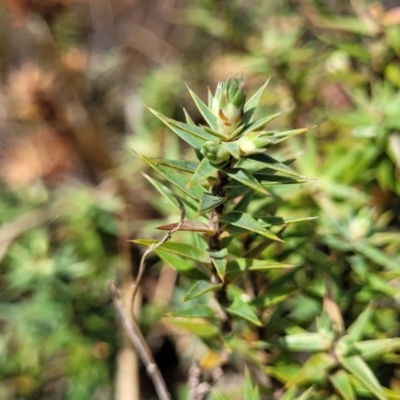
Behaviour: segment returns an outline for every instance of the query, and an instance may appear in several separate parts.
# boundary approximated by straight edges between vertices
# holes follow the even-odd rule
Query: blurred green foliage
[[[0,6],[0,62],[2,73],[0,95],[4,109],[0,117],[1,158],[0,227],[0,399],[115,399],[117,354],[123,343],[106,285],[111,278],[124,282],[126,269],[126,236],[119,224],[127,219],[130,237],[160,238],[154,227],[176,221],[178,216],[139,173],[148,169],[132,151],[151,157],[187,159],[192,153],[143,107],[143,103],[171,117],[184,121],[182,103],[196,122],[203,123],[186,90],[185,81],[205,101],[208,90],[230,74],[244,73],[250,92],[272,77],[261,100],[257,118],[283,110],[272,126],[283,130],[318,124],[318,128],[278,148],[273,155],[285,159],[296,158],[295,169],[315,181],[273,189],[273,195],[257,201],[254,207],[274,215],[317,216],[318,220],[288,226],[282,236],[286,243],[268,247],[263,253],[264,258],[297,265],[287,276],[274,272],[267,276],[276,287],[267,287],[260,300],[267,311],[262,315],[263,327],[255,332],[243,322],[242,335],[232,339],[231,367],[213,390],[212,399],[245,398],[328,399],[400,398],[399,363],[400,211],[400,10],[390,2],[354,1],[202,1],[162,6],[154,2],[87,2],[9,0]],[[168,337],[176,349],[177,367],[185,376],[168,380],[182,399],[186,370],[193,357],[204,357],[212,347],[213,325],[202,325],[202,341],[174,329],[170,318],[159,320],[169,312],[183,315],[178,306],[189,285],[180,278],[164,303],[156,297],[161,263],[154,259],[144,280],[144,302],[141,314],[143,329],[156,354],[160,338]],[[334,357],[350,356],[339,369],[320,337],[333,328],[326,321],[326,312],[340,333],[340,347],[336,344]],[[376,378],[355,375],[362,354]],[[317,339],[313,349],[301,347],[301,335],[309,335]],[[197,297],[197,315],[208,317],[203,298]],[[137,266],[138,248],[130,247],[133,271]],[[144,398],[152,398],[142,378]],[[252,375],[243,379],[245,363]],[[289,287],[280,284],[279,279],[290,280]],[[161,368],[167,376],[172,365]]]

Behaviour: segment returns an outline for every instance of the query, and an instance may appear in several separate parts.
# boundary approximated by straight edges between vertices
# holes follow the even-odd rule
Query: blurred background
[[[318,180],[286,194],[283,208],[321,217],[313,226],[295,233],[304,239],[287,246],[296,262],[309,266],[333,264],[334,285],[345,317],[350,322],[371,299],[380,299],[380,313],[370,330],[370,338],[400,335],[399,307],[400,195],[400,1],[324,0],[191,0],[2,0],[0,4],[0,117],[0,399],[66,399],[151,399],[155,394],[119,327],[107,288],[107,281],[115,279],[122,288],[128,289],[143,251],[126,240],[138,237],[160,237],[154,227],[177,219],[140,172],[150,173],[136,154],[177,159],[194,155],[146,110],[145,104],[170,117],[183,120],[183,104],[197,123],[203,122],[190,99],[185,83],[205,100],[208,86],[213,91],[218,81],[243,72],[250,93],[272,77],[261,102],[259,113],[284,112],[274,123],[279,129],[318,125],[316,129],[284,146],[280,151],[300,156],[295,166],[301,173]],[[193,341],[159,321],[179,289],[174,271],[158,266],[155,259],[145,276],[140,312],[142,328],[176,398],[185,399],[184,383],[193,352],[186,351]],[[318,289],[290,302],[290,315],[300,323],[310,323],[321,310]],[[400,391],[399,359],[384,370],[384,385]]]

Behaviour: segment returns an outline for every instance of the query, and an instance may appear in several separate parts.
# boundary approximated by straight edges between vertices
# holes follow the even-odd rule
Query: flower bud
[[[271,141],[271,135],[263,132],[249,132],[239,138],[237,142],[240,150],[241,155],[248,155],[253,154],[260,153],[264,152],[266,147]]]
[[[230,155],[226,149],[220,144],[215,142],[209,141],[202,146],[201,153],[214,164],[220,164],[226,161],[230,158]]]
[[[225,134],[229,139],[230,136],[240,124],[243,118],[243,108],[245,103],[246,97],[243,87],[243,78],[229,78],[223,82],[219,82],[216,91],[212,104],[212,110],[217,119],[218,127],[221,133]]]

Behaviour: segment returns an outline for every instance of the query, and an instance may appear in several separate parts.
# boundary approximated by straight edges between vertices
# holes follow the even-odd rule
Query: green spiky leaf
[[[177,126],[177,123],[178,122],[166,117],[160,113],[150,108],[148,109],[167,126],[182,139],[190,145],[196,149],[200,149],[207,140],[214,140],[213,136],[211,139],[203,136],[198,133],[197,129],[196,129],[196,133],[191,132],[181,128],[180,126]],[[193,129],[197,128],[196,126],[186,124],[186,126],[190,127]],[[206,133],[206,135],[207,136],[210,134]]]
[[[156,188],[159,193],[163,195],[174,208],[175,210],[179,212],[180,210],[179,204],[168,188],[166,186],[155,180],[146,174],[142,173],[145,178]]]
[[[353,323],[347,330],[347,334],[352,338],[354,342],[360,341],[364,337],[365,333],[365,329],[369,322],[372,317],[374,309],[374,305],[371,301],[370,304],[359,314],[357,318]]]
[[[335,373],[329,375],[329,379],[332,384],[335,388],[338,393],[342,396],[344,400],[356,400],[355,394],[348,375],[344,370],[340,370]]]
[[[298,178],[306,179],[306,177],[300,174],[285,164],[278,161],[266,154],[253,154],[246,157],[246,161],[249,161],[256,164],[284,174]]]
[[[257,172],[253,172],[253,176],[260,182],[264,185],[270,186],[275,185],[296,184],[308,182],[308,178],[295,178],[277,175],[268,173],[268,172],[261,171]]]
[[[312,399],[314,395],[315,389],[314,387],[310,387],[310,388],[297,398],[297,400],[310,400]]]
[[[243,123],[245,125],[250,123],[253,116],[255,110],[264,91],[269,81],[269,79],[268,79],[263,86],[261,86],[253,96],[248,100],[244,106],[244,110]]]
[[[223,282],[225,280],[224,279],[226,271],[228,252],[226,248],[216,251],[211,251],[209,252],[212,263],[214,266],[216,270],[218,275]]]
[[[249,172],[243,169],[239,168],[235,168],[226,174],[229,176],[229,177],[238,182],[242,184],[251,188],[252,189],[265,195],[269,195],[269,193],[255,177]]]
[[[223,141],[225,142],[221,142],[222,146],[228,151],[231,156],[237,160],[239,160],[241,156],[240,153],[240,149],[237,141],[227,142]]]
[[[283,242],[282,240],[274,234],[265,228],[249,215],[238,211],[232,211],[221,216],[220,221],[245,229],[248,231],[254,232],[263,236],[270,239]]]
[[[176,160],[171,160],[159,158],[155,158],[157,159],[152,159],[154,163],[170,168],[175,169],[179,171],[191,173],[194,173],[197,168],[198,168],[199,162],[194,161]]]
[[[187,86],[187,87],[192,98],[198,109],[203,117],[211,128],[216,131],[218,130],[217,120],[213,113],[212,112],[202,100]]]
[[[245,301],[241,300],[240,296],[236,296],[233,301],[231,305],[229,305],[226,309],[229,313],[235,315],[248,321],[257,326],[262,326],[262,324],[255,312],[255,308]]]
[[[196,263],[189,259],[181,257],[181,256],[170,252],[160,248],[156,248],[155,252],[165,264],[169,265],[173,269],[179,273],[189,278],[194,279],[210,279],[210,274],[207,274],[205,270],[200,269]]]
[[[323,384],[330,371],[336,364],[336,360],[334,356],[323,352],[314,354],[305,362],[297,373],[287,382],[286,386],[291,387],[289,386],[304,385],[314,383]]]
[[[270,343],[279,347],[286,349],[290,351],[298,351],[317,352],[328,351],[332,345],[334,340],[334,334],[323,334],[310,332],[289,335],[270,341]]]
[[[381,339],[371,340],[354,343],[354,347],[360,356],[365,360],[375,359],[383,357],[386,354],[395,352],[400,350],[400,338],[390,338],[388,339]]]
[[[203,193],[203,194],[200,200],[198,209],[197,211],[199,215],[201,215],[210,211],[215,208],[224,203],[227,199],[226,197],[222,197],[214,196],[209,193]]]
[[[339,357],[339,361],[347,371],[348,371],[357,378],[358,381],[380,400],[388,400],[384,392],[382,387],[374,374],[369,367],[365,362],[360,356],[354,355],[356,356],[344,357]]]
[[[282,269],[293,268],[294,266],[290,264],[285,264],[269,260],[260,260],[249,258],[235,258],[235,260],[231,261],[227,264],[227,274],[235,274],[247,271],[262,271],[269,270]]]
[[[221,167],[222,166],[216,166],[212,163],[210,161],[208,158],[203,158],[203,160],[199,163],[197,168],[188,184],[190,186],[189,187],[194,185],[202,181],[216,173]]]
[[[280,112],[275,114],[274,114],[260,119],[249,124],[245,126],[242,132],[242,134],[246,133],[247,132],[256,131],[262,128],[268,123],[283,113]]]
[[[286,217],[274,216],[270,216],[268,217],[256,217],[257,221],[265,227],[269,228],[268,227],[276,225],[282,225],[291,224],[308,221],[314,220],[318,218],[319,217]]]
[[[190,289],[186,294],[183,299],[183,302],[193,299],[211,291],[215,292],[215,291],[219,290],[222,286],[222,283],[215,284],[208,281],[198,280]]]
[[[201,304],[186,306],[184,303],[177,308],[173,310],[171,314],[176,317],[195,318],[205,318],[210,319],[215,318],[216,312],[210,307],[206,305]]]
[[[290,288],[279,288],[281,289],[268,290],[268,293],[258,297],[253,301],[254,305],[258,308],[266,308],[282,302],[293,295],[296,291]]]
[[[184,258],[188,258],[201,263],[207,263],[209,259],[207,251],[186,243],[167,241],[158,248],[174,254],[178,255]],[[159,243],[157,240],[149,239],[136,239],[131,241],[135,243],[146,246],[150,246],[155,243]]]
[[[279,132],[274,133],[271,142],[271,144],[277,144],[282,142],[292,137],[297,136],[306,132],[310,130],[311,129],[315,128],[315,126],[311,126],[311,127],[302,128],[291,130]]]
[[[189,179],[176,171],[162,166],[155,161],[146,157],[142,155],[139,155],[142,160],[146,162],[149,166],[159,173],[168,181],[181,190],[193,199],[195,200],[199,200],[204,192],[204,189],[198,185],[193,186],[189,188],[188,186]]]
[[[183,328],[196,335],[200,337],[206,338],[210,338],[215,337],[219,335],[219,328],[215,325],[202,318],[195,318],[173,317],[166,317],[165,320],[170,324],[178,327]]]
[[[185,117],[186,123],[189,125],[194,126],[196,125],[193,120],[188,113],[184,107],[183,110]]]

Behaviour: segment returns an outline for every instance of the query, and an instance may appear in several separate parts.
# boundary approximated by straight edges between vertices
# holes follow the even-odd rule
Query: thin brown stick
[[[117,370],[115,378],[115,400],[140,400],[140,391],[139,356],[125,330],[123,330],[123,342],[119,351],[117,361]],[[130,251],[129,234],[129,219],[126,200],[118,217],[118,234],[117,241],[120,263],[118,272],[119,278],[122,301],[125,310],[129,309],[131,297],[131,292],[133,280],[132,269],[132,259]],[[134,315],[137,320],[139,318],[141,303],[141,297],[139,294],[135,300],[135,310]]]
[[[145,268],[146,257],[153,251],[171,238],[173,234],[181,228],[185,218],[185,209],[183,204],[178,197],[175,197],[179,203],[180,213],[180,220],[178,224],[164,236],[162,240],[151,245],[143,254],[140,262],[138,274],[135,280],[131,300],[131,311],[129,317],[125,311],[120,293],[114,282],[110,282],[109,287],[112,299],[120,320],[128,337],[131,341],[145,366],[147,372],[153,383],[160,400],[170,400],[170,395],[168,392],[166,384],[157,365],[154,360],[151,352],[140,330],[134,314],[134,308],[135,300]]]
[[[142,278],[145,270],[145,262],[148,255],[157,248],[161,246],[171,238],[173,233],[174,233],[180,229],[184,221],[185,217],[185,208],[183,204],[180,199],[176,196],[174,196],[179,203],[180,215],[180,220],[178,224],[163,237],[163,239],[156,243],[153,243],[143,254],[140,262],[139,269],[137,276],[134,283],[134,288],[132,293],[131,306],[131,314],[133,311],[134,301]]]
[[[160,400],[170,400],[171,398],[165,382],[157,365],[154,360],[151,352],[141,332],[133,315],[129,318],[128,314],[124,310],[122,299],[119,291],[114,282],[109,282],[109,288],[112,299],[119,318],[127,335],[132,342],[142,361],[145,366],[147,372],[153,383]]]

